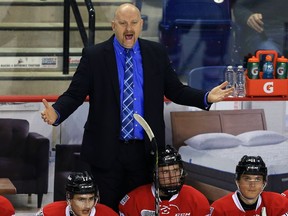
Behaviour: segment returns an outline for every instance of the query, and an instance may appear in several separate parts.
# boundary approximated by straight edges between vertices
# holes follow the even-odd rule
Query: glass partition
[[[141,10],[145,25],[142,34],[143,38],[159,42],[165,45],[176,72],[183,82],[187,82],[187,76],[192,69],[205,66],[221,66],[242,64],[246,67],[247,58],[260,49],[272,49],[278,52],[279,56],[286,55],[287,51],[286,44],[287,39],[286,32],[287,15],[282,0],[273,1],[273,7],[266,3],[252,3],[246,0],[231,1],[225,0],[154,0],[142,1],[138,0],[124,1],[93,1],[94,21],[89,19],[91,9],[87,11],[87,1],[75,1],[79,13],[71,6],[74,1],[54,0],[35,1],[31,0],[25,1],[21,0],[13,1],[0,1],[1,10],[0,39],[0,80],[4,86],[1,94],[9,94],[8,83],[14,87],[14,82],[17,86],[20,80],[30,85],[29,90],[14,90],[10,94],[37,94],[38,89],[37,85],[33,86],[26,80],[48,80],[49,87],[42,93],[59,94],[64,89],[54,88],[51,83],[57,80],[58,85],[67,85],[77,66],[81,55],[82,48],[86,45],[83,39],[83,34],[95,36],[92,41],[96,43],[104,41],[113,34],[110,23],[115,9],[119,4],[126,2],[134,3]],[[89,32],[89,25],[95,21],[95,29],[94,35]],[[69,24],[68,29],[65,23],[68,17]],[[65,46],[68,42],[68,52],[65,52]],[[67,65],[69,71],[63,71]],[[78,21],[80,16],[83,26]],[[68,60],[64,59],[67,53]]]
[[[121,0],[92,0],[95,13],[95,22],[94,43],[99,43],[109,38],[113,33],[111,29],[111,21],[115,8],[125,2],[134,3],[141,11],[144,24],[142,38],[162,43],[166,48],[175,71],[183,83],[202,89],[210,89],[224,81],[223,72],[227,65],[236,66],[240,64],[246,67],[248,58],[255,54],[255,50],[272,49],[277,51],[278,55],[288,57],[287,48],[287,16],[286,1],[282,0],[267,1],[247,0],[134,0],[127,1]],[[0,101],[0,119],[21,119],[29,122],[29,132],[38,133],[49,140],[49,180],[48,195],[43,197],[43,203],[53,202],[53,195],[54,149],[56,144],[81,144],[83,129],[87,116],[88,105],[87,101],[59,127],[54,127],[44,124],[39,114],[44,107],[41,101],[45,97],[51,104],[67,89],[81,57],[82,48],[87,45],[83,41],[83,33],[75,15],[75,10],[70,6],[71,1],[61,0],[0,0],[0,95],[4,97]],[[267,117],[268,129],[283,133],[288,131],[286,98],[278,98],[279,102],[251,102],[253,98],[246,102],[232,100],[213,105],[212,109],[237,109],[264,108]],[[170,111],[193,111],[197,109],[177,105],[165,100],[165,108],[164,112],[167,129],[167,142],[171,144]],[[19,200],[11,195],[11,198],[21,213],[37,213],[37,198],[32,196],[32,201],[27,209],[26,197]],[[89,38],[89,12],[84,0],[76,0],[85,33]],[[68,68],[68,73],[64,73],[65,63]],[[0,155],[5,151],[0,146]],[[68,43],[68,52],[64,50]],[[7,137],[7,132],[0,131]],[[65,54],[69,55],[65,62]],[[10,170],[8,165],[5,170]]]

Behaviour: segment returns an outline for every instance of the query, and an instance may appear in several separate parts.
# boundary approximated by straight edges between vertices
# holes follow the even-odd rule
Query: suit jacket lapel
[[[113,86],[115,94],[115,97],[120,107],[120,91],[118,75],[117,65],[115,53],[113,45],[113,41],[114,35],[107,41],[104,51],[104,58],[106,62],[107,68],[107,73],[110,73],[111,77],[112,86]]]
[[[145,89],[148,89],[144,86],[149,85],[149,80],[153,79],[153,73],[154,69],[153,64],[153,59],[149,56],[149,52],[146,51],[148,50],[147,43],[141,39],[139,37],[139,43],[141,52],[142,60],[143,72],[144,90],[144,95],[146,95]]]

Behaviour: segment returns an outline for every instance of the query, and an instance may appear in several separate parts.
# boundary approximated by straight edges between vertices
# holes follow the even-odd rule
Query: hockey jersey
[[[39,213],[38,211],[37,216],[70,216],[69,209],[69,208],[66,201],[58,201],[49,204],[43,207],[43,208]],[[118,216],[118,214],[108,207],[104,205],[98,203],[97,202],[96,207],[93,207],[89,216],[108,216],[106,215],[113,216]]]
[[[210,212],[210,207],[209,203],[207,199],[204,195],[194,188],[184,184],[179,193],[174,195],[168,200],[160,200],[159,212],[160,216],[208,216]],[[149,184],[138,187],[131,192],[126,195],[120,202],[119,207],[119,211],[121,216],[148,216],[154,215],[155,209],[155,189],[153,185]]]
[[[256,209],[254,210],[245,211],[242,207],[236,192],[227,195],[213,202],[211,206],[211,216],[232,216],[230,215],[237,216],[260,216],[262,211],[266,211],[266,215],[277,216],[288,216],[288,199],[286,199],[278,193],[270,192],[262,192],[257,201]]]

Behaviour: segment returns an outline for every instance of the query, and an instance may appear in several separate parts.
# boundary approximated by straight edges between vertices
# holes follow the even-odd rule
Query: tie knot
[[[130,55],[130,52],[132,49],[125,48],[124,51],[126,55]]]

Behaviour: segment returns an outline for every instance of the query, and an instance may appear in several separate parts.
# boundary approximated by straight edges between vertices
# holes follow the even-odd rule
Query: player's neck
[[[251,210],[256,209],[257,202],[259,195],[257,198],[253,199],[249,199],[245,198],[242,194],[238,193],[237,194],[237,195],[242,207],[243,207],[244,210]]]
[[[160,195],[160,199],[163,200],[170,200],[173,195]]]

